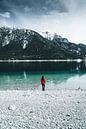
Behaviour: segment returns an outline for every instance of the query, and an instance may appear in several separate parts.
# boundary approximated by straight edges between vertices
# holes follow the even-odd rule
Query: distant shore
[[[21,60],[13,59],[10,59],[6,60],[0,60],[0,62],[77,62],[86,61],[83,59],[60,59],[56,60],[58,59],[50,60]]]
[[[46,129],[76,129],[81,128],[85,129],[86,127],[86,90],[83,90],[79,89],[77,90],[55,90],[51,91],[51,90],[43,92],[40,90],[34,90],[36,91],[30,90],[23,91],[17,90],[12,90],[14,91],[9,90],[5,91],[0,91],[0,128],[3,129]]]

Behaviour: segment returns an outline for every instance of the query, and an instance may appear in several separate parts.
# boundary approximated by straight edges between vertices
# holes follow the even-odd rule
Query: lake
[[[28,90],[26,89],[35,90],[41,90],[40,80],[42,75],[44,75],[47,81],[46,86],[46,90],[65,89],[76,89],[80,88],[82,89],[86,89],[86,62],[82,61],[79,62],[75,61],[52,61],[48,62],[46,61],[44,62],[0,62],[0,90],[12,90],[16,89],[21,90]]]

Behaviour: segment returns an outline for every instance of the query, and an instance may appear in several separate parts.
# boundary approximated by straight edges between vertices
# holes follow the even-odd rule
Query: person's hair
[[[42,75],[41,80],[44,80],[44,76],[43,77]]]

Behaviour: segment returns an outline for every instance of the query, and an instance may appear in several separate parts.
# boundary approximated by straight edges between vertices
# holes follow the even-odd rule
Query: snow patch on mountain
[[[28,42],[29,41],[25,40],[23,42],[23,48],[24,50],[27,46]]]

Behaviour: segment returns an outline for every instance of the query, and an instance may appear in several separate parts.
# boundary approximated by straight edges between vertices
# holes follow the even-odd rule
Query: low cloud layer
[[[50,31],[48,32],[52,33],[56,32],[58,34],[64,36],[62,37],[67,37],[70,41],[77,42],[86,42],[86,37],[85,35],[86,31],[85,27],[86,21],[86,0],[47,0],[13,0],[1,0],[0,3],[0,26],[4,26],[17,27],[22,28],[20,27],[32,29],[37,31],[41,33],[45,31]]]

